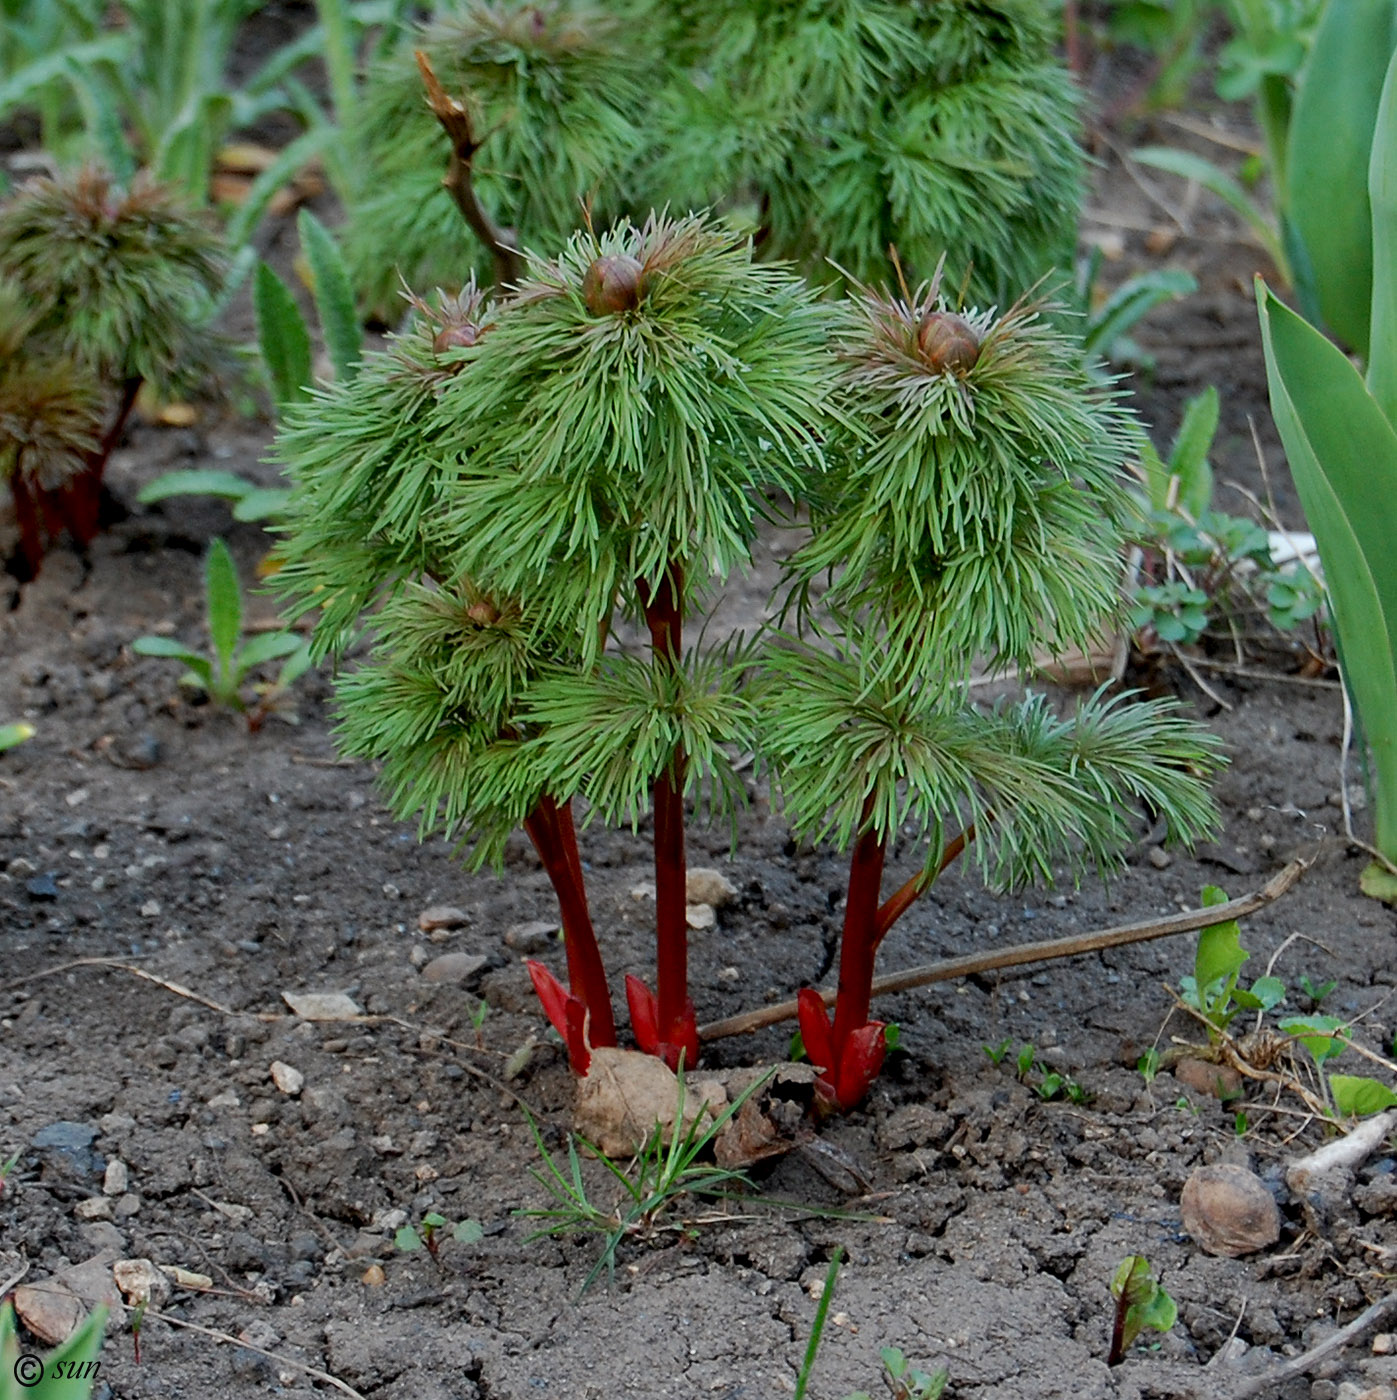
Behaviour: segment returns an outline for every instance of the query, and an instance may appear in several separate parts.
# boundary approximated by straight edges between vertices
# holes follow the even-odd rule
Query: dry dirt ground
[[[521,840],[502,877],[465,875],[443,842],[422,843],[385,813],[370,768],[336,760],[324,675],[301,683],[298,727],[273,720],[260,732],[178,695],[172,667],[131,653],[133,638],[159,629],[201,644],[200,556],[211,534],[228,534],[248,578],[268,540],[209,502],[137,510],[93,549],[90,572],[60,549],[3,624],[0,719],[29,718],[37,737],[0,758],[0,1163],[19,1152],[0,1199],[0,1284],[26,1264],[31,1285],[87,1262],[138,1256],[211,1276],[211,1291],[179,1289],[144,1326],[139,1366],[125,1325],[111,1325],[97,1394],[123,1397],[329,1394],[330,1380],[375,1400],[777,1396],[791,1394],[832,1250],[848,1251],[811,1393],[826,1400],[878,1386],[878,1348],[899,1345],[918,1365],[949,1367],[951,1395],[999,1400],[1233,1394],[1242,1377],[1303,1350],[1387,1291],[1397,1239],[1395,1157],[1382,1147],[1322,1219],[1285,1191],[1283,1164],[1324,1138],[1294,1098],[1262,1091],[1226,1105],[1163,1072],[1149,1084],[1135,1068],[1144,1049],[1197,1031],[1171,1011],[1168,991],[1191,966],[1191,936],[903,993],[878,1008],[902,1027],[901,1049],[861,1110],[818,1129],[832,1153],[806,1148],[756,1171],[758,1200],[681,1209],[678,1224],[623,1243],[614,1277],[580,1293],[600,1246],[595,1237],[535,1241],[521,1210],[549,1205],[525,1103],[556,1154],[569,1121],[573,1082],[527,985],[524,951],[562,969],[549,883]],[[992,898],[967,877],[948,876],[887,939],[882,969],[1191,908],[1209,882],[1242,894],[1301,851],[1316,862],[1294,892],[1246,924],[1253,976],[1292,933],[1276,968],[1301,1010],[1300,977],[1338,982],[1325,1004],[1379,1051],[1394,1038],[1393,913],[1355,892],[1363,857],[1344,843],[1338,800],[1342,706],[1335,686],[1211,673],[1212,699],[1175,667],[1142,675],[1179,690],[1227,743],[1223,840],[1192,856],[1162,853],[1145,831],[1114,884]],[[1270,429],[1249,274],[1260,258],[1213,208],[1176,208],[1179,189],[1142,190],[1106,149],[1085,235],[1120,241],[1111,275],[1156,264],[1193,268],[1201,290],[1139,334],[1158,360],[1136,401],[1166,439],[1189,392],[1217,382],[1225,404],[1217,476],[1259,486],[1247,417],[1262,430],[1283,515],[1299,523]],[[690,864],[716,864],[739,890],[712,933],[693,940],[693,989],[701,1022],[779,998],[830,973],[844,874],[832,852],[798,848],[756,787],[735,852],[720,834],[693,831]],[[1250,1163],[1280,1199],[1280,1242],[1239,1260],[1206,1255],[1181,1228],[1180,1189],[1195,1166],[1220,1160]],[[589,830],[581,841],[611,976],[651,969],[646,836]],[[118,496],[173,467],[219,465],[264,478],[265,425],[217,419],[190,430],[137,428],[111,471]],[[1145,1254],[1179,1305],[1179,1324],[1108,1369],[1111,1273],[1131,1253]],[[1367,1338],[1274,1394],[1328,1400],[1397,1382],[1397,1357],[1373,1354]],[[445,1242],[437,1259],[395,1249],[394,1228],[432,1211],[481,1224],[478,1242]],[[283,991],[346,991],[367,1014],[358,1024],[315,1023],[289,1014]],[[1013,1070],[1020,1046],[1083,1086],[1085,1101],[1043,1101]],[[760,1064],[785,1057],[789,1027],[711,1045],[713,1065]],[[463,911],[459,927],[424,934],[418,914],[443,903]],[[304,1076],[295,1096],[272,1082],[273,1061]],[[594,1162],[586,1176],[600,1203],[615,1198]],[[234,1346],[172,1323],[189,1322],[241,1340]],[[911,849],[899,852],[890,882],[912,867]],[[431,960],[463,954],[437,982]]]

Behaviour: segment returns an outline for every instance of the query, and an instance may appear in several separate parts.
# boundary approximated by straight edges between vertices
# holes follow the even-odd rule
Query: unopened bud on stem
[[[951,312],[931,311],[924,316],[919,325],[917,339],[920,356],[928,368],[935,372],[951,371],[964,372],[974,367],[980,354],[981,342],[971,326],[961,317]]]
[[[640,262],[628,254],[598,256],[592,263],[584,276],[582,291],[587,309],[594,315],[618,314],[637,307],[643,291],[644,270]]]

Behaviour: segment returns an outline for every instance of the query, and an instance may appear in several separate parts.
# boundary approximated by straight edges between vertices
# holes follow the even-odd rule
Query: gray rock
[[[426,932],[459,928],[470,922],[468,914],[457,907],[446,905],[434,905],[422,911],[417,918],[419,931]]]
[[[556,922],[542,921],[530,921],[512,926],[505,932],[504,940],[507,946],[520,953],[538,953],[546,950],[552,945],[559,926]]]
[[[478,974],[488,965],[489,959],[483,955],[454,952],[436,957],[422,968],[421,975],[424,981],[447,985],[462,985]]]

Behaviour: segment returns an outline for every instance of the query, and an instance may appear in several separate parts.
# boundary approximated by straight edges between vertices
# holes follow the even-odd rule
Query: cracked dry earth
[[[177,1287],[144,1326],[139,1366],[125,1324],[113,1320],[101,1359],[100,1397],[360,1395],[380,1400],[771,1398],[792,1393],[830,1256],[848,1251],[810,1393],[825,1400],[879,1387],[878,1348],[899,1345],[918,1366],[949,1368],[951,1396],[1021,1400],[1226,1395],[1386,1295],[1397,1238],[1397,1159],[1382,1147],[1323,1219],[1288,1196],[1282,1167],[1324,1136],[1286,1098],[1225,1105],[1163,1073],[1147,1085],[1134,1065],[1162,1028],[1193,943],[1185,937],[898,994],[879,1008],[902,1026],[901,1049],[861,1110],[819,1128],[819,1143],[754,1169],[760,1194],[789,1204],[728,1203],[621,1245],[615,1277],[580,1293],[600,1246],[596,1237],[533,1241],[521,1210],[549,1205],[525,1103],[556,1153],[571,1115],[572,1083],[558,1046],[545,1036],[520,958],[527,951],[562,969],[549,884],[524,842],[512,848],[504,878],[466,876],[440,840],[422,845],[380,805],[370,769],[335,760],[324,676],[302,683],[297,728],[273,720],[259,733],[176,695],[173,670],[129,651],[133,637],[156,630],[200,640],[199,558],[211,533],[227,533],[248,577],[267,541],[209,502],[134,513],[96,545],[89,572],[60,550],[4,623],[0,718],[30,718],[37,737],[0,758],[0,1162],[19,1152],[0,1201],[0,1283],[27,1266],[26,1284],[99,1292],[115,1258],[142,1258],[208,1276],[212,1289]],[[1392,913],[1355,893],[1363,858],[1338,835],[1341,702],[1334,686],[1215,674],[1212,698],[1167,669],[1140,679],[1178,688],[1225,739],[1233,763],[1220,782],[1224,839],[1192,856],[1160,851],[1144,826],[1125,873],[1114,884],[993,898],[953,873],[892,932],[880,960],[884,969],[1191,908],[1206,882],[1243,894],[1301,851],[1316,861],[1296,890],[1246,923],[1255,974],[1292,933],[1277,975],[1338,983],[1326,1004],[1381,1050],[1397,1026]],[[702,829],[692,833],[691,864],[717,866],[738,892],[693,946],[694,994],[701,1022],[777,999],[829,973],[839,924],[843,866],[829,851],[798,848],[756,785],[735,853]],[[1199,273],[1201,292],[1143,331],[1159,365],[1140,402],[1167,434],[1186,395],[1217,379],[1226,405],[1217,475],[1256,482],[1246,415],[1264,425],[1264,382],[1247,288],[1248,255],[1203,223],[1177,238],[1170,259]],[[1198,1164],[1246,1161],[1274,1188],[1283,1209],[1280,1241],[1243,1259],[1210,1257],[1182,1230],[1179,1192]],[[647,835],[586,830],[581,842],[612,979],[650,968]],[[124,499],[164,469],[217,463],[266,479],[263,430],[230,421],[191,432],[138,428],[112,469]],[[1144,1254],[1179,1305],[1179,1324],[1108,1369],[1111,1274],[1130,1253]],[[1294,1400],[1391,1399],[1397,1361],[1364,1339],[1271,1393]],[[481,1225],[481,1239],[443,1242],[437,1257],[395,1249],[395,1228],[431,1212]],[[1012,1070],[1021,1044],[1087,1090],[1086,1102],[1042,1101]],[[780,1061],[789,1026],[711,1045],[716,1066]],[[285,992],[347,992],[365,1017],[321,1023],[290,1014]],[[741,585],[728,605],[738,616],[762,604],[763,578]],[[583,1169],[597,1200],[609,1201],[607,1176],[591,1161]],[[1104,188],[1129,217],[1133,187],[1119,178]],[[900,883],[918,857],[909,846],[887,878]],[[983,1051],[1008,1039],[1013,1050],[998,1066]],[[1195,1033],[1175,1016],[1160,1039]]]

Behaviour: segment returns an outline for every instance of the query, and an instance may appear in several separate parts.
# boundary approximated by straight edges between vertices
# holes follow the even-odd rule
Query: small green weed
[[[249,728],[256,731],[268,715],[275,712],[291,718],[281,707],[286,691],[310,667],[310,648],[296,633],[286,630],[265,632],[244,640],[242,595],[232,554],[221,539],[212,540],[205,564],[205,593],[212,652],[206,656],[169,637],[141,636],[131,644],[137,654],[175,659],[187,667],[179,682],[205,692],[213,703],[246,714]],[[274,683],[257,687],[257,699],[250,704],[244,690],[253,671],[279,658],[283,663]]]
[[[582,1285],[585,1293],[604,1270],[613,1277],[618,1247],[629,1238],[648,1236],[660,1230],[689,1229],[692,1222],[675,1222],[669,1219],[680,1202],[692,1198],[709,1199],[728,1195],[734,1188],[751,1186],[744,1172],[722,1168],[699,1159],[750,1096],[769,1081],[771,1073],[755,1081],[717,1117],[695,1116],[686,1128],[675,1128],[666,1146],[658,1128],[633,1162],[633,1172],[625,1171],[586,1140],[568,1136],[565,1168],[548,1149],[532,1116],[526,1115],[545,1167],[532,1173],[555,1200],[551,1207],[525,1209],[517,1213],[544,1223],[528,1238],[596,1232],[603,1237],[603,1250]],[[583,1177],[578,1141],[619,1184],[623,1192],[615,1205],[607,1209],[593,1202]],[[675,1124],[684,1123],[685,1087],[681,1071]]]
[[[879,1350],[884,1370],[883,1378],[894,1400],[939,1400],[949,1379],[945,1368],[929,1374],[911,1366],[903,1352],[894,1346]],[[844,1255],[843,1247],[838,1245],[832,1254],[818,1302],[814,1321],[795,1389],[795,1400],[803,1400],[818,1354]],[[868,1391],[859,1391],[846,1396],[844,1400],[872,1400]]]
[[[1067,1074],[1050,1068],[1037,1057],[1035,1046],[1031,1043],[1025,1043],[1020,1046],[1014,1061],[1017,1078],[1032,1090],[1044,1103],[1061,1098],[1076,1104],[1084,1104],[1090,1100],[1091,1093]],[[1007,1037],[997,1045],[982,1047],[995,1065],[999,1065],[1008,1057],[1011,1041]]]
[[[425,1214],[417,1227],[410,1224],[401,1227],[395,1232],[394,1243],[399,1252],[410,1253],[425,1249],[434,1261],[439,1261],[439,1249],[444,1236],[466,1245],[475,1244],[483,1238],[483,1228],[476,1219],[464,1219],[453,1224],[444,1216],[434,1211]]]
[[[1148,1327],[1163,1333],[1171,1329],[1177,1319],[1177,1306],[1172,1298],[1155,1279],[1146,1258],[1141,1255],[1131,1255],[1122,1261],[1111,1280],[1110,1291],[1115,1301],[1115,1316],[1108,1365],[1118,1365],[1143,1329]]]

